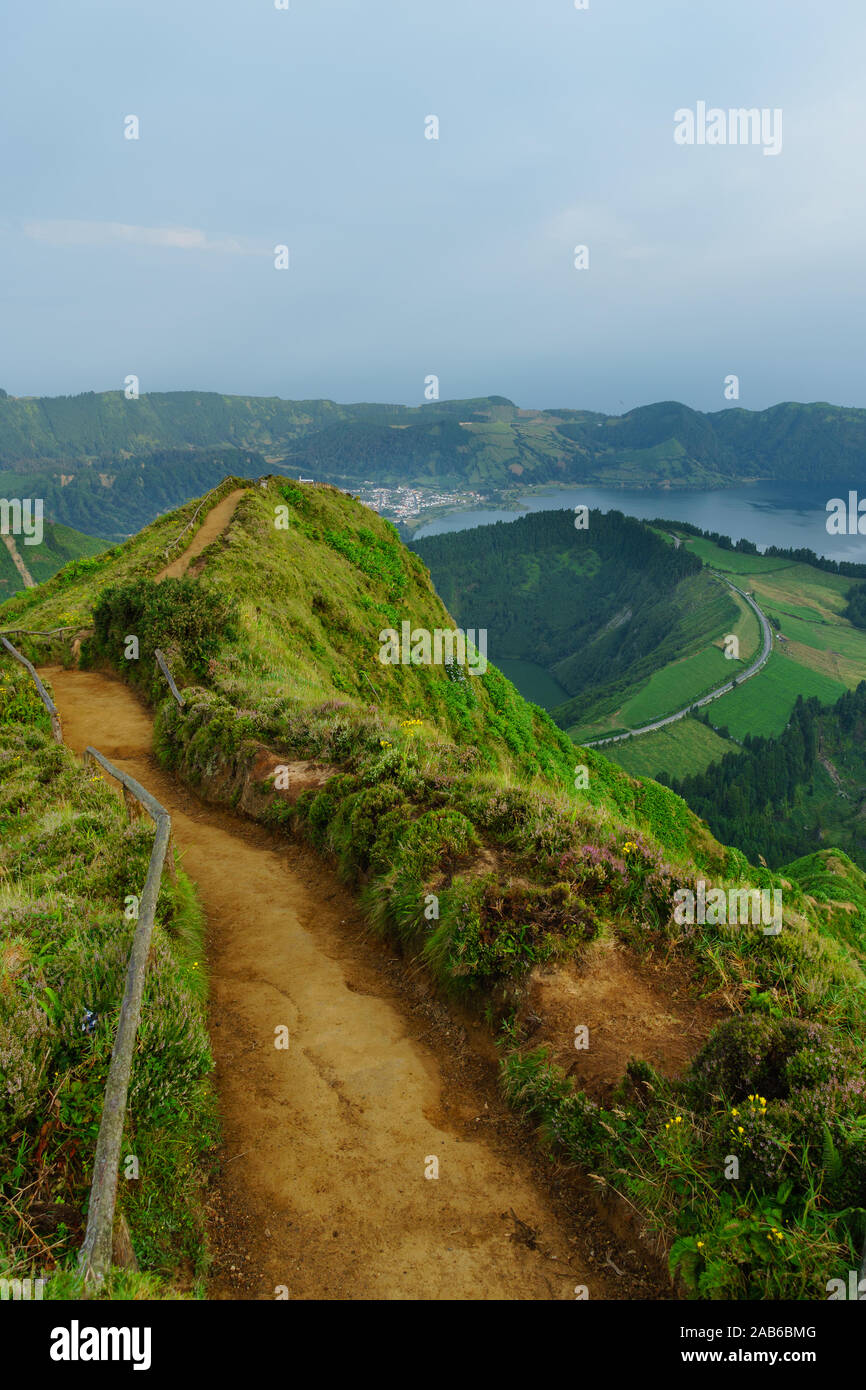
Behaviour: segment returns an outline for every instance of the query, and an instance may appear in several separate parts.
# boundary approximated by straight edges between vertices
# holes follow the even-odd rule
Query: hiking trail
[[[219,501],[208,513],[191,542],[178,558],[170,563],[158,573],[155,579],[157,583],[167,578],[181,578],[185,576],[192,562],[196,558],[226,530],[241,498],[250,489],[246,488],[237,488]]]
[[[658,1298],[642,1259],[618,1243],[587,1201],[578,1215],[551,1183],[544,1161],[518,1121],[451,1038],[461,1029],[440,1024],[403,983],[405,972],[383,945],[368,936],[352,896],[313,851],[236,815],[207,805],[160,767],[152,753],[152,715],[131,689],[111,675],[47,666],[41,672],[50,681],[68,746],[80,754],[89,743],[141,782],[169,810],[182,865],[196,883],[206,915],[206,944],[210,982],[209,1023],[224,1138],[218,1178],[206,1195],[212,1250],[209,1297],[274,1299],[283,1285],[291,1299],[573,1300],[581,1283],[593,1298]],[[289,1028],[289,1050],[274,1048],[275,1028]],[[438,1159],[439,1179],[424,1177],[432,1156]]]

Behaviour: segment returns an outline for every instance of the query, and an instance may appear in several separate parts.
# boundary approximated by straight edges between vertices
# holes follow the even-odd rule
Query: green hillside
[[[832,865],[823,897],[719,844],[679,797],[652,781],[631,778],[593,750],[577,749],[543,710],[526,703],[493,664],[474,677],[458,664],[381,664],[382,630],[453,627],[421,559],[402,545],[393,527],[336,489],[274,480],[247,489],[229,523],[185,578],[154,582],[193,508],[160,519],[132,540],[0,608],[0,625],[47,629],[65,620],[93,630],[82,649],[83,664],[109,667],[134,683],[156,707],[156,748],[161,761],[203,795],[312,842],[360,894],[371,926],[428,971],[445,997],[455,997],[495,1029],[503,1048],[503,1084],[514,1105],[536,1121],[555,1153],[621,1193],[659,1239],[690,1296],[713,1298],[822,1298],[827,1278],[847,1268],[864,1231],[859,1203],[866,1177],[866,1103],[862,1092],[864,997],[859,941],[830,928],[826,907],[851,892],[847,868],[832,898]],[[536,1035],[524,1005],[539,968],[579,980],[589,947],[607,941],[657,968],[662,995],[669,976],[693,1003],[710,996],[720,1018],[681,1075],[662,1075],[638,1057],[629,1064],[613,1099],[578,1092]],[[674,893],[701,881],[735,890],[753,885],[782,892],[781,931],[769,936],[756,921],[683,925],[673,915]],[[187,699],[183,712],[169,698],[152,658],[162,646]],[[722,1177],[732,1143],[743,1164],[735,1183]],[[127,634],[140,638],[139,659],[125,658]],[[44,658],[49,645],[22,638],[29,654]],[[278,789],[279,766],[294,778],[294,788]],[[49,649],[71,661],[68,641]]]
[[[652,528],[618,512],[591,512],[586,529],[577,529],[570,512],[537,512],[515,521],[431,538],[415,543],[447,605],[459,621],[487,627],[493,658],[531,663],[541,668],[570,697],[551,707],[552,717],[578,739],[599,737],[611,728],[625,728],[674,711],[731,675],[720,641],[728,631],[740,634],[743,661],[758,648],[757,622],[750,609],[702,569],[700,561],[683,547],[676,549]]]
[[[39,585],[72,561],[97,555],[106,549],[105,541],[77,532],[66,526],[44,522],[42,539],[39,545],[26,545],[22,538],[14,538],[18,554],[33,580]],[[0,539],[0,603],[25,588],[25,583],[5,544]]]

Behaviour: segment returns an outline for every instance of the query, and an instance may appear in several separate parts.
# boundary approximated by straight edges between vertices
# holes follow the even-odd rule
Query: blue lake
[[[735,541],[746,537],[762,549],[770,545],[795,548],[806,547],[828,558],[866,564],[866,536],[835,536],[827,533],[827,502],[834,497],[848,498],[848,481],[835,484],[810,485],[776,482],[709,491],[658,489],[628,490],[596,486],[553,488],[520,497],[521,511],[473,509],[443,517],[417,529],[416,538],[466,529],[499,521],[512,521],[529,511],[568,509],[580,504],[605,512],[614,509],[644,520],[659,517],[690,522],[699,527],[730,536]]]

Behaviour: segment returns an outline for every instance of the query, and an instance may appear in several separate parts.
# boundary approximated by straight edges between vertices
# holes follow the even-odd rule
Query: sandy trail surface
[[[241,498],[248,489],[240,488],[231,492],[211,509],[189,545],[178,558],[162,570],[156,577],[156,582],[169,578],[182,578],[187,572],[192,562],[220,535],[226,530]]]
[[[66,742],[77,753],[90,743],[152,792],[169,811],[183,866],[197,884],[206,914],[211,997],[209,1016],[224,1139],[216,1188],[208,1196],[213,1259],[210,1297],[274,1299],[283,1288],[291,1299],[575,1299],[575,1285],[588,1285],[590,1298],[654,1297],[634,1258],[624,1260],[636,1274],[622,1278],[606,1261],[610,1253],[619,1270],[625,1257],[603,1224],[586,1211],[579,1220],[544,1178],[543,1160],[489,1083],[493,1068],[466,1062],[442,1006],[424,1007],[406,986],[407,969],[365,931],[353,899],[326,864],[309,850],[231,813],[205,804],[158,765],[151,751],[152,716],[132,690],[110,674],[43,667],[59,708]],[[275,1029],[288,1029],[288,1050],[275,1048]]]

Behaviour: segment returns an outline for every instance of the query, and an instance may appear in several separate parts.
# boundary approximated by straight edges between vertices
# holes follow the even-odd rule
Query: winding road
[[[583,743],[583,747],[600,747],[656,730],[680,720],[690,714],[695,708],[705,706],[728,693],[761,670],[766,663],[772,650],[772,629],[766,616],[751,596],[716,571],[711,571],[714,577],[725,583],[748,603],[758,617],[762,634],[762,649],[755,661],[743,672],[733,679],[675,713],[633,730],[607,738]]]

